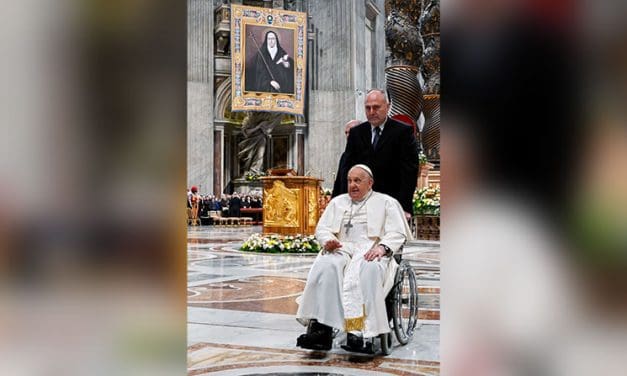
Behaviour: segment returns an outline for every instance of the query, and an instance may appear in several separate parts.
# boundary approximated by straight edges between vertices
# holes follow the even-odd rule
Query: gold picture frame
[[[306,13],[279,9],[244,6],[231,4],[231,48],[232,92],[231,111],[261,111],[303,115],[305,95],[307,51],[306,34]]]

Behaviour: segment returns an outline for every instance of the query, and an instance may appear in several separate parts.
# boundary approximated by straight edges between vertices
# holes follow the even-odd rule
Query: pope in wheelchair
[[[300,298],[297,319],[302,325],[307,326],[307,332],[298,337],[296,346],[313,350],[331,350],[334,329],[346,331],[347,343],[342,347],[349,351],[373,353],[372,343],[363,340],[383,335],[382,346],[391,346],[390,325],[385,297],[395,284],[398,266],[397,262],[393,256],[399,254],[404,243],[411,238],[411,232],[405,219],[402,207],[394,198],[372,190],[373,176],[369,167],[360,164],[352,167],[348,174],[348,193],[335,197],[326,208],[318,223],[315,236],[323,248],[311,268],[303,294]]]

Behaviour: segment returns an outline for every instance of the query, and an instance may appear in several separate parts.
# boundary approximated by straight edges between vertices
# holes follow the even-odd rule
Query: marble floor
[[[363,355],[346,352],[339,346],[345,342],[345,336],[342,332],[335,337],[332,350],[328,352],[312,352],[295,347],[296,339],[305,329],[294,319],[297,308],[296,298],[302,293],[309,269],[314,259],[312,255],[245,254],[237,249],[251,233],[262,231],[260,226],[236,227],[199,226],[188,228],[188,375],[197,375],[438,375],[440,371],[439,354],[439,322],[440,270],[439,241],[412,241],[404,249],[404,259],[409,260],[417,274],[420,297],[418,326],[411,342],[403,347],[394,341],[392,355]]]

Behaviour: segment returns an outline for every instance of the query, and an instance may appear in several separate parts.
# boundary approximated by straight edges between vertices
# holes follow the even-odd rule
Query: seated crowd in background
[[[198,204],[199,202],[198,217],[201,219],[210,217],[210,212],[217,212],[220,217],[242,217],[241,210],[243,208],[263,208],[261,194],[246,194],[242,195],[237,193],[231,194],[233,195],[225,194],[221,196],[216,196],[212,194],[199,195]],[[188,207],[191,207],[190,196],[188,193]]]

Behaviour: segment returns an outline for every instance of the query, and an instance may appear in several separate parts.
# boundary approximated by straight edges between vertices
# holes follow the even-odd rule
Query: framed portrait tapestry
[[[303,115],[305,94],[306,71],[306,13],[267,8],[250,7],[232,4],[231,19],[232,111],[264,111]]]

